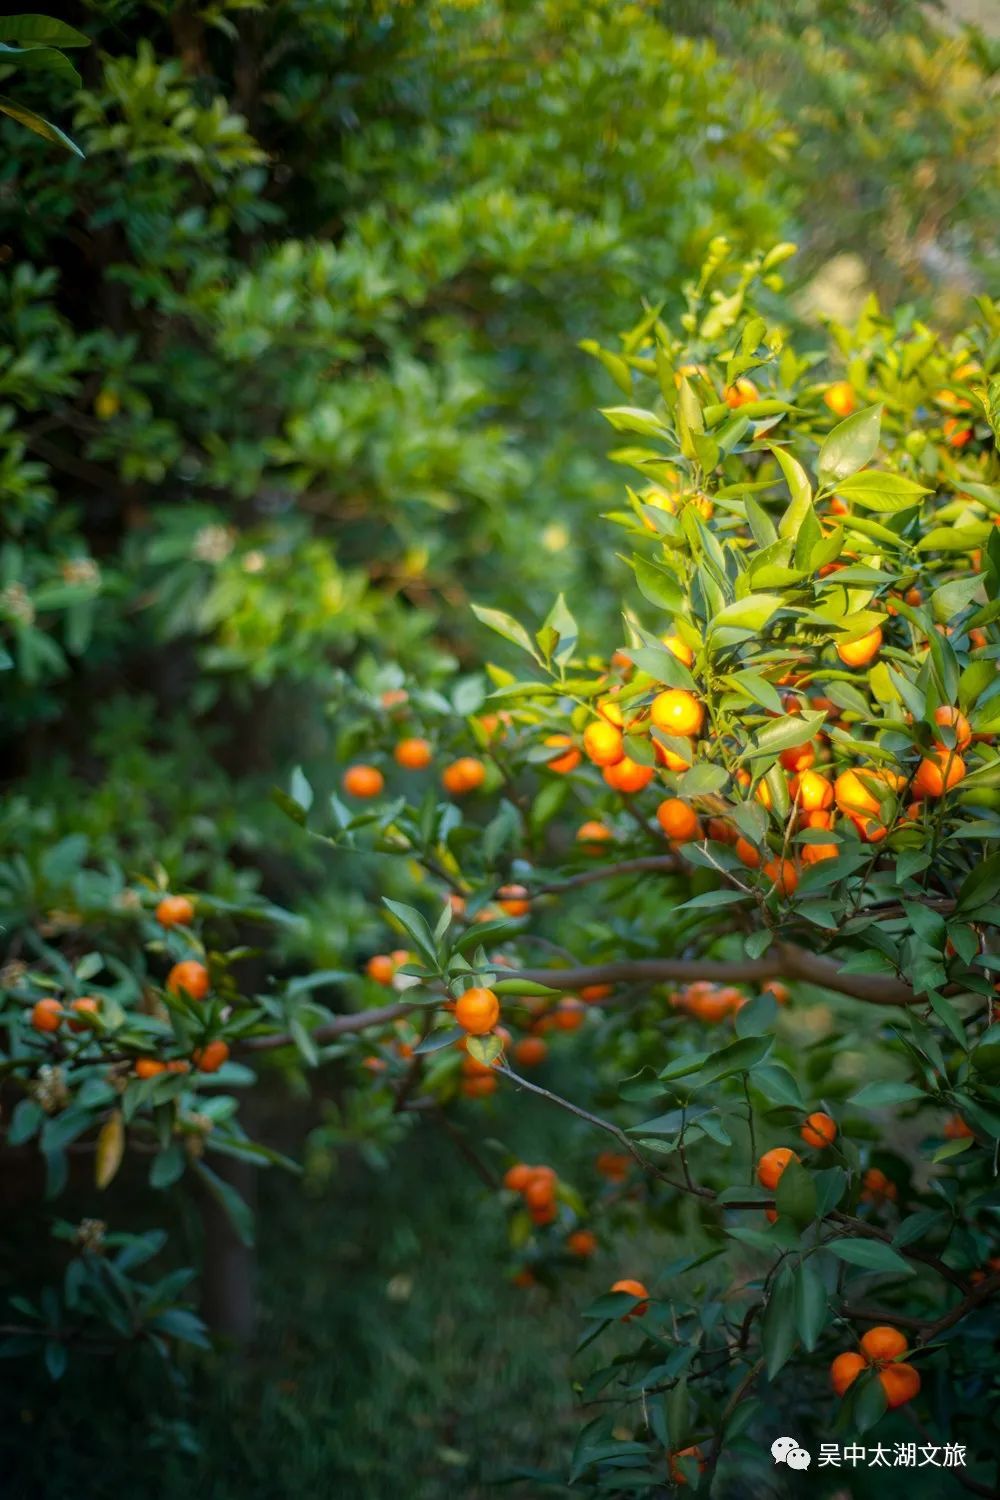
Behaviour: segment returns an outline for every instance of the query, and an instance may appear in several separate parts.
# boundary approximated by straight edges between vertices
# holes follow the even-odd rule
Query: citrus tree
[[[414,899],[384,902],[395,948],[370,959],[368,977],[399,992],[391,1003],[315,1030],[313,1044],[368,1022],[355,1054],[372,1118],[436,1112],[457,1092],[488,1112],[499,1090],[535,1096],[593,1135],[594,1167],[588,1190],[545,1164],[480,1151],[478,1170],[510,1206],[511,1272],[523,1285],[557,1284],[565,1268],[605,1251],[620,1273],[585,1311],[582,1432],[571,1477],[586,1492],[612,1494],[772,1469],[770,1441],[788,1428],[814,1449],[823,1433],[852,1439],[873,1429],[892,1463],[897,1432],[933,1446],[936,1466],[971,1472],[989,1457],[964,1395],[979,1386],[1000,1278],[995,1220],[1000,1030],[993,1023],[1000,883],[998,646],[997,309],[983,301],[974,324],[950,343],[907,314],[893,319],[871,303],[854,329],[831,327],[828,348],[790,335],[778,297],[788,245],[744,261],[716,242],[674,329],[652,311],[602,359],[628,398],[603,412],[616,434],[614,457],[635,475],[612,522],[626,534],[631,578],[618,639],[586,642],[561,597],[542,622],[477,611],[515,651],[488,670],[490,695],[464,722],[418,685],[397,700],[392,735],[362,711],[342,713],[343,782],[328,816],[301,781],[280,797],[288,812],[350,860],[369,850],[407,861]],[[630,1247],[637,1215],[694,1238],[692,1254],[651,1264]],[[589,1043],[586,1066],[569,1067],[565,1051]],[[483,1131],[466,1114],[467,1148]]]

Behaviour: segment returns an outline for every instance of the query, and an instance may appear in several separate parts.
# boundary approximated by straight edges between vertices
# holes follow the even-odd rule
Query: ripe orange
[[[812,770],[805,769],[797,777],[792,789],[798,800],[800,808],[805,812],[814,812],[830,808],[834,802],[834,788],[824,775]]]
[[[590,1004],[597,1003],[611,995],[614,986],[607,984],[596,984],[584,987],[580,991],[580,996],[585,1002]]]
[[[945,750],[935,750],[932,754],[921,761],[912,783],[912,789],[916,797],[938,798],[965,778],[966,772],[965,761],[956,753]]]
[[[741,835],[734,846],[735,852],[740,861],[748,868],[754,869],[759,868],[761,861],[761,855],[757,848]]]
[[[376,954],[369,959],[366,965],[366,974],[374,981],[383,985],[390,985],[396,971],[396,964],[391,956],[387,954]]]
[[[179,925],[190,926],[195,914],[194,904],[186,896],[164,896],[155,908],[155,917],[164,928],[169,928]]]
[[[433,754],[431,743],[426,739],[419,737],[410,737],[400,740],[396,745],[393,752],[395,761],[402,767],[417,770],[426,768],[431,762]]]
[[[578,997],[565,995],[551,1014],[551,1021],[555,1028],[566,1031],[573,1031],[579,1028],[583,1022],[587,1010],[584,1004]]]
[[[805,772],[815,762],[815,748],[811,741],[785,750],[779,756],[782,767],[787,771],[793,773]]]
[[[694,660],[694,653],[691,647],[679,637],[675,635],[663,636],[663,645],[670,651],[672,655],[686,666],[690,667]]]
[[[503,1185],[509,1189],[522,1193],[531,1179],[532,1168],[524,1163],[516,1163],[509,1168],[503,1177]]]
[[[679,798],[668,798],[660,803],[656,812],[657,820],[666,836],[679,844],[701,838],[701,827],[698,817],[688,803]]]
[[[954,1114],[945,1124],[943,1132],[946,1139],[955,1139],[974,1138],[974,1132],[960,1114]]]
[[[205,1047],[195,1050],[193,1054],[193,1060],[196,1067],[199,1071],[207,1073],[216,1073],[228,1059],[230,1052],[228,1044],[219,1038],[209,1042]]]
[[[525,1201],[530,1208],[539,1208],[546,1207],[554,1201],[555,1195],[555,1178],[542,1175],[537,1169],[532,1175],[522,1191]]]
[[[707,822],[706,829],[708,838],[718,842],[733,845],[738,841],[738,832],[735,826],[728,818],[718,817],[710,817]]]
[[[943,727],[949,727],[953,730],[956,748],[961,751],[967,748],[972,739],[972,731],[968,720],[956,707],[941,705],[936,710],[934,716],[936,724]],[[936,741],[936,745],[939,750],[946,752],[946,747],[942,742]]]
[[[866,1170],[862,1179],[862,1187],[861,1200],[878,1204],[887,1201],[893,1202],[897,1200],[898,1192],[896,1186],[881,1169],[872,1167]]]
[[[850,667],[860,667],[868,665],[878,653],[883,643],[883,634],[880,627],[876,626],[859,638],[837,644],[837,653],[843,663]]]
[[[589,820],[580,826],[576,834],[576,840],[582,844],[588,846],[589,852],[597,852],[600,845],[613,839],[611,831],[603,824],[595,820]]]
[[[849,1387],[866,1367],[866,1362],[862,1355],[853,1351],[847,1351],[837,1356],[832,1362],[830,1368],[831,1382],[837,1395],[842,1398]]]
[[[637,1280],[627,1278],[615,1282],[610,1289],[613,1292],[627,1293],[634,1297],[646,1299],[649,1295],[648,1290],[643,1283]],[[626,1322],[633,1317],[644,1316],[648,1309],[648,1301],[643,1300],[623,1316],[621,1321]]]
[[[613,765],[623,759],[624,755],[623,737],[620,729],[603,718],[597,718],[588,725],[583,736],[583,743],[586,754],[594,764],[604,767]]]
[[[746,377],[740,377],[731,385],[724,390],[723,398],[727,406],[733,409],[757,400],[759,395],[758,389],[753,381]]]
[[[501,887],[498,892],[499,905],[507,915],[514,917],[522,916],[528,913],[530,909],[530,900],[527,888],[522,885],[513,884]]]
[[[774,1191],[781,1176],[791,1160],[800,1161],[798,1155],[788,1147],[776,1147],[763,1154],[757,1163],[757,1175],[760,1183],[766,1190]]]
[[[837,844],[827,844],[811,843],[802,845],[799,852],[803,863],[810,865],[832,858],[838,858],[839,848]]]
[[[689,692],[682,689],[665,689],[653,699],[650,709],[651,723],[663,732],[676,737],[695,736],[701,729],[704,718],[704,706]]]
[[[677,1460],[689,1459],[697,1461],[699,1472],[704,1472],[707,1466],[703,1456],[702,1449],[695,1444],[668,1456],[670,1477],[675,1485],[687,1485],[688,1480]]]
[[[812,1113],[808,1116],[800,1131],[801,1138],[808,1145],[821,1149],[833,1143],[837,1134],[837,1128],[836,1123],[830,1115],[821,1111]]]
[[[779,1005],[784,1005],[790,1002],[790,992],[787,985],[777,979],[769,979],[761,988],[763,993],[770,993]]]
[[[383,708],[391,708],[400,706],[408,701],[408,693],[402,689],[387,689],[380,694],[380,703]]]
[[[920,1392],[921,1380],[916,1368],[905,1362],[898,1362],[888,1365],[879,1371],[878,1377],[886,1396],[888,1408],[894,1410],[911,1400]]]
[[[384,778],[382,772],[372,765],[358,764],[347,768],[342,779],[342,788],[346,794],[361,799],[368,799],[378,796],[384,788]]]
[[[35,1030],[45,1033],[58,1031],[63,1015],[61,1003],[53,998],[45,998],[36,1002],[32,1009],[31,1016],[31,1024]]]
[[[655,776],[655,768],[640,764],[625,754],[620,761],[613,765],[605,767],[603,771],[603,778],[609,786],[623,794],[631,794],[643,790]]]
[[[957,448],[965,446],[973,437],[973,428],[967,424],[967,419],[956,416],[950,416],[943,422],[943,431],[948,445]]]
[[[581,755],[570,736],[566,734],[557,734],[546,737],[544,744],[548,747],[565,747],[564,752],[555,756],[550,760],[546,762],[547,769],[558,774],[567,774],[573,771],[580,763]]]
[[[198,960],[184,960],[173,965],[166,978],[166,989],[174,996],[185,994],[193,1000],[203,1000],[210,989],[208,968]]]
[[[894,1360],[907,1351],[907,1339],[900,1331],[890,1326],[875,1326],[865,1333],[860,1342],[863,1354],[871,1362]]]
[[[468,1097],[477,1098],[489,1096],[497,1089],[497,1079],[491,1072],[486,1074],[463,1078],[461,1085],[462,1093]]]
[[[658,762],[675,773],[680,773],[689,769],[693,761],[693,748],[686,756],[663,745],[654,736],[652,743],[655,756]]]
[[[548,1054],[548,1047],[544,1040],[539,1037],[529,1036],[519,1040],[514,1048],[514,1059],[521,1066],[530,1068],[541,1065],[545,1060]]]
[[[139,1057],[135,1063],[135,1075],[141,1079],[148,1079],[159,1075],[167,1071],[167,1063],[152,1057]]]
[[[484,1035],[490,1032],[499,1020],[500,1012],[499,1000],[492,990],[482,987],[472,987],[464,992],[458,999],[455,1006],[455,1020],[470,1035]]]
[[[74,1000],[71,1004],[70,1009],[75,1012],[87,1014],[98,1014],[100,1009],[100,1001],[95,997],[85,996]],[[91,1029],[87,1022],[83,1022],[70,1020],[69,1025],[70,1030],[77,1033],[85,1032]]]
[[[781,895],[790,897],[794,892],[798,883],[798,872],[793,861],[787,859],[775,860],[767,861],[763,868],[763,873]]]
[[[849,416],[854,410],[856,405],[856,396],[849,381],[838,381],[830,385],[824,393],[823,399],[828,408],[836,415],[842,418]]]
[[[598,1173],[611,1181],[620,1183],[628,1178],[631,1168],[631,1158],[627,1155],[610,1151],[605,1151],[598,1154],[595,1160],[595,1166]]]
[[[521,1288],[530,1288],[536,1284],[536,1278],[529,1268],[523,1268],[512,1277],[512,1285]]]
[[[591,1256],[597,1248],[597,1239],[594,1232],[583,1229],[574,1231],[567,1237],[567,1248],[571,1254],[581,1258],[585,1258]]]
[[[185,1074],[190,1071],[190,1062],[186,1059],[171,1059],[166,1062],[165,1066],[168,1073],[179,1074]]]
[[[458,759],[443,769],[441,779],[444,789],[451,795],[462,796],[479,789],[484,783],[486,772],[485,764],[476,757],[466,756]]]
[[[854,770],[847,770],[838,775],[834,784],[834,793],[836,804],[841,810],[849,814],[863,816],[880,813],[880,802],[878,796],[871,790],[868,783],[876,781],[876,773],[866,771],[864,781]]]

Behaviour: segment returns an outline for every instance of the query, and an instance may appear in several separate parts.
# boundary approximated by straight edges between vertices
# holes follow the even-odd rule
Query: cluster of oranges
[[[534,1166],[523,1163],[517,1163],[509,1167],[502,1180],[505,1187],[520,1194],[532,1221],[537,1225],[546,1225],[552,1223],[558,1215],[557,1200],[558,1178],[554,1169],[548,1166]]]
[[[899,1408],[919,1394],[921,1383],[920,1376],[915,1368],[901,1359],[908,1349],[906,1337],[898,1330],[890,1326],[878,1326],[871,1329],[860,1339],[860,1351],[846,1351],[836,1357],[830,1367],[831,1382],[838,1396],[842,1397],[863,1371],[873,1368],[883,1389],[889,1409]]]
[[[460,797],[468,795],[482,787],[486,778],[486,765],[480,758],[473,756],[462,756],[444,766],[441,772],[441,785],[449,795]],[[358,800],[369,800],[381,795],[385,787],[385,775],[376,765],[358,762],[348,767],[342,775],[341,786],[346,794]],[[420,737],[409,737],[398,741],[393,752],[396,763],[405,769],[414,770],[426,769],[433,760],[433,748],[428,740]]]

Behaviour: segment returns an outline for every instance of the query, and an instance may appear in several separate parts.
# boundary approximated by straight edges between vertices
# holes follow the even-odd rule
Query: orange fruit
[[[878,1203],[886,1201],[894,1202],[898,1195],[896,1186],[880,1168],[870,1168],[865,1171],[862,1180],[862,1187],[861,1200]]]
[[[763,1154],[757,1163],[757,1174],[760,1184],[766,1189],[772,1191],[776,1189],[779,1179],[791,1160],[799,1161],[798,1155],[788,1147],[776,1147]]]
[[[858,1352],[848,1351],[837,1356],[832,1362],[830,1368],[831,1382],[837,1395],[843,1397],[848,1388],[866,1367],[866,1361]]]
[[[509,1168],[503,1177],[503,1185],[508,1188],[519,1193],[523,1192],[531,1178],[532,1168],[524,1163],[516,1163]]]
[[[754,869],[759,868],[761,861],[761,855],[757,848],[741,835],[737,840],[734,849],[739,860],[748,868]]]
[[[883,634],[880,626],[875,627],[857,639],[837,644],[837,653],[843,663],[850,667],[859,667],[868,665],[878,653],[883,643]]]
[[[603,769],[603,778],[609,786],[623,794],[632,794],[643,790],[655,776],[655,768],[641,764],[625,754],[619,762]]]
[[[399,706],[408,701],[408,693],[402,689],[387,689],[380,694],[380,703],[383,708],[391,708]]]
[[[546,737],[544,744],[548,747],[558,747],[563,751],[545,763],[547,769],[558,774],[567,774],[573,771],[580,763],[581,755],[570,736],[566,734],[557,734]]]
[[[830,1115],[824,1112],[819,1111],[813,1113],[808,1116],[800,1131],[800,1136],[805,1143],[818,1149],[828,1146],[835,1140],[837,1133],[836,1123]]]
[[[609,1151],[605,1151],[598,1154],[595,1160],[595,1168],[601,1175],[614,1182],[622,1182],[629,1176],[631,1169],[631,1158],[625,1154]]]
[[[521,1288],[530,1288],[536,1284],[536,1279],[533,1273],[527,1268],[523,1268],[514,1275],[512,1279],[512,1285]]]
[[[834,802],[834,788],[825,776],[813,770],[805,769],[796,777],[792,792],[797,796],[800,808],[805,812],[814,812],[830,808]]]
[[[650,717],[653,725],[665,733],[675,737],[696,736],[701,729],[704,718],[704,706],[689,692],[682,689],[665,689],[654,698],[650,707]]]
[[[890,1326],[875,1326],[865,1333],[860,1342],[861,1349],[866,1358],[871,1362],[894,1360],[904,1353],[908,1347],[906,1337],[898,1330]]]
[[[204,964],[196,960],[184,960],[173,965],[166,978],[166,989],[174,996],[186,995],[193,1000],[205,999],[210,987],[208,970]]]
[[[581,1258],[585,1258],[591,1256],[597,1248],[597,1238],[591,1230],[580,1229],[570,1234],[567,1239],[567,1248],[571,1254]]]
[[[155,917],[164,928],[169,928],[179,925],[190,926],[195,914],[193,903],[186,896],[164,896],[155,908]]]
[[[458,759],[443,769],[441,779],[444,789],[451,795],[462,796],[479,789],[484,783],[486,772],[485,764],[476,757],[466,756]]]
[[[759,395],[758,389],[753,381],[746,377],[741,377],[724,389],[723,398],[727,406],[733,409],[757,400]]]
[[[358,764],[347,768],[342,779],[342,787],[345,793],[359,799],[368,799],[378,796],[384,788],[384,778],[381,771],[372,765]]]
[[[613,836],[610,830],[603,824],[595,820],[589,820],[580,826],[576,834],[576,840],[589,848],[589,852],[597,852],[599,845],[605,842],[612,840]]]
[[[974,1138],[974,1133],[967,1123],[959,1114],[954,1114],[945,1124],[943,1132],[946,1139],[955,1139]]]
[[[165,1066],[168,1073],[179,1074],[185,1074],[190,1071],[190,1062],[186,1059],[171,1059],[166,1062]]]
[[[482,987],[472,987],[464,992],[458,999],[455,1006],[455,1020],[470,1035],[484,1035],[490,1032],[499,1020],[500,1012],[499,1000],[492,990]]]
[[[770,993],[779,1005],[784,1005],[790,1002],[790,992],[787,985],[777,979],[769,979],[761,988],[763,993]]]
[[[548,1047],[544,1040],[539,1037],[529,1036],[519,1040],[514,1048],[514,1059],[521,1066],[530,1068],[541,1065],[545,1060],[548,1054]]]
[[[839,846],[835,844],[808,843],[801,846],[799,853],[804,864],[811,865],[832,858],[837,858],[839,853]]]
[[[369,978],[382,985],[390,985],[396,971],[396,964],[391,956],[387,954],[376,954],[369,959],[366,965],[366,973]]]
[[[35,1030],[45,1033],[57,1031],[62,1021],[63,1011],[60,1002],[52,998],[47,998],[36,1001],[31,1012],[31,1024]]]
[[[686,1485],[689,1481],[677,1460],[694,1459],[698,1465],[699,1472],[704,1472],[707,1466],[700,1447],[695,1444],[668,1456],[670,1477],[675,1485]]]
[[[196,1049],[193,1054],[193,1060],[196,1067],[199,1071],[207,1073],[216,1073],[228,1059],[230,1052],[228,1044],[220,1039],[215,1039],[206,1044],[203,1048]]]
[[[810,741],[803,744],[782,751],[779,758],[782,766],[786,771],[793,773],[805,772],[815,762],[815,747]]]
[[[667,837],[679,843],[691,841],[701,837],[701,828],[699,818],[688,803],[679,798],[667,798],[657,806],[656,816],[662,830]]]
[[[973,437],[973,428],[969,426],[966,419],[955,416],[950,416],[943,422],[943,432],[949,446],[956,448],[965,446]]]
[[[153,1057],[141,1057],[136,1060],[134,1070],[137,1077],[141,1079],[148,1079],[167,1072],[167,1063]]]
[[[663,644],[672,655],[686,666],[690,667],[694,660],[694,653],[691,647],[679,637],[675,635],[670,635],[663,638]]]
[[[935,710],[934,719],[938,726],[950,727],[954,733],[955,747],[960,751],[966,749],[972,741],[972,731],[968,720],[956,707],[941,705]],[[936,741],[936,747],[941,751],[947,752],[947,748],[943,743]]]
[[[798,883],[798,872],[793,861],[786,859],[775,859],[767,862],[763,868],[763,873],[781,895],[790,897],[794,892]]]
[[[85,996],[74,1000],[71,1004],[70,1009],[75,1012],[89,1014],[98,1014],[100,1009],[100,1001],[95,997]],[[90,1030],[88,1023],[70,1020],[69,1029],[74,1032],[78,1033]]]
[[[613,986],[609,984],[597,984],[584,987],[580,991],[580,997],[588,1004],[598,1003],[612,994]]]
[[[842,418],[849,416],[856,408],[856,396],[849,381],[838,381],[830,385],[824,393],[823,399],[828,408],[836,415]]]
[[[921,1379],[916,1369],[910,1364],[903,1362],[896,1362],[888,1365],[879,1371],[878,1378],[884,1390],[889,1409],[893,1410],[907,1403],[919,1393],[921,1386]]]
[[[462,1093],[468,1097],[477,1098],[489,1096],[497,1089],[497,1078],[491,1073],[487,1072],[486,1074],[463,1078],[461,1085]]]
[[[517,917],[527,914],[530,909],[530,900],[527,888],[522,885],[514,884],[501,887],[498,892],[499,905],[508,916]]]
[[[583,739],[584,750],[594,764],[604,767],[613,765],[623,759],[624,755],[623,737],[620,729],[603,718],[592,720],[584,732]]]
[[[612,1293],[617,1292],[627,1293],[634,1297],[646,1299],[649,1295],[648,1291],[644,1284],[637,1280],[627,1278],[615,1282],[610,1289]],[[644,1316],[648,1309],[648,1301],[643,1300],[621,1318],[624,1323],[634,1317]]]
[[[960,782],[966,775],[965,761],[956,753],[945,750],[935,750],[932,754],[921,761],[912,783],[912,790],[916,797],[938,798]]]
[[[545,1207],[552,1203],[555,1197],[555,1176],[546,1176],[536,1169],[522,1191],[526,1202],[530,1208]]]
[[[586,1006],[578,997],[568,995],[563,997],[551,1014],[551,1021],[555,1028],[566,1031],[573,1031],[579,1028],[583,1022],[586,1011]]]
[[[408,737],[399,741],[396,745],[393,752],[394,758],[401,767],[417,770],[426,768],[431,762],[433,754],[432,746],[427,739],[420,737]]]
[[[871,789],[869,783],[876,781],[876,773],[866,771],[863,780],[854,770],[847,770],[838,775],[834,784],[834,795],[837,807],[848,814],[862,816],[880,813],[880,799]]]

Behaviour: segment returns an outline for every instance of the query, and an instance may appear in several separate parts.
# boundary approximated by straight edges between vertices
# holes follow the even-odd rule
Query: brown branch
[[[349,1034],[388,1024],[409,1014],[415,1009],[419,1008],[417,1002],[400,1002],[369,1010],[339,1015],[308,1034],[315,1043],[321,1044]],[[270,1035],[247,1037],[238,1044],[242,1049],[257,1050],[274,1050],[291,1044],[293,1039],[286,1033]]]
[[[675,872],[679,867],[676,857],[671,855],[658,855],[641,857],[583,871],[558,882],[534,887],[530,891],[533,897],[550,894],[558,894],[564,891],[629,874],[647,872]]]

